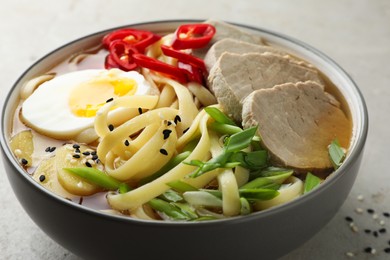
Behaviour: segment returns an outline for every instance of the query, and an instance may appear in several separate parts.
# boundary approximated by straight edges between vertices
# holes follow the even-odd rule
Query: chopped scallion
[[[231,119],[227,116],[221,111],[218,109],[214,107],[206,107],[204,110],[217,122],[223,124],[227,124],[229,125],[236,126],[236,123]]]
[[[171,189],[168,190],[159,196],[159,198],[163,199],[169,202],[178,202],[183,200],[182,196],[177,192]]]
[[[224,152],[226,153],[233,152],[237,152],[249,146],[252,140],[256,133],[257,129],[257,127],[253,127],[246,129],[241,132],[232,135],[228,138],[226,143],[224,147]]]
[[[246,199],[242,197],[240,199],[241,204],[241,208],[240,211],[241,215],[247,215],[251,213],[252,212],[252,208],[250,204],[247,199]]]
[[[124,186],[124,185],[128,186],[124,183],[120,182],[114,178],[99,170],[94,168],[86,167],[82,167],[80,168],[64,168],[66,171],[79,177],[80,177],[89,182],[97,185],[105,189],[110,190],[116,190],[120,188],[122,185],[122,190],[125,188],[130,190],[130,188]]]
[[[213,122],[211,123],[210,123],[209,127],[216,132],[223,134],[231,135],[237,133],[244,131],[240,128],[240,127],[232,125],[220,123],[218,122]]]
[[[195,187],[185,182],[179,180],[175,180],[177,181],[174,181],[167,183],[168,186],[177,191],[181,193],[183,193],[189,191],[195,191],[199,190]]]
[[[346,155],[345,154],[344,150],[341,147],[337,139],[334,139],[329,146],[328,150],[329,152],[330,158],[335,170],[339,168],[344,160]]]
[[[149,201],[148,204],[151,207],[155,210],[163,213],[169,217],[176,220],[188,220],[189,218],[186,214],[182,212],[179,208],[172,204],[161,199],[154,198]]]
[[[321,182],[322,180],[316,176],[309,172],[308,172],[305,179],[304,188],[304,194],[312,190],[318,186]]]
[[[279,195],[279,192],[277,190],[269,189],[239,189],[239,192],[240,196],[246,198],[249,202],[260,200],[268,200],[272,199],[278,195]]]

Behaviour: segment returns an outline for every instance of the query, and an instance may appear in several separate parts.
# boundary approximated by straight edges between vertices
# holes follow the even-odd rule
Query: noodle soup
[[[310,64],[281,50],[276,46],[264,45],[264,40],[222,23],[181,25],[176,32],[157,34],[142,30],[122,29],[106,35],[100,44],[81,53],[76,53],[43,75],[33,78],[24,85],[21,91],[21,99],[15,113],[10,143],[13,153],[28,174],[44,187],[62,197],[90,208],[139,219],[177,221],[195,221],[219,219],[248,214],[286,203],[317,187],[342,163],[348,150],[352,132],[351,120],[345,102],[330,81]],[[292,89],[302,90],[306,81],[310,81],[320,93],[331,97],[327,101],[343,118],[342,131],[334,130],[337,135],[320,148],[328,155],[326,166],[301,166],[288,162],[273,150],[267,141],[265,131],[260,124],[243,124],[244,116],[238,120],[228,110],[236,111],[236,107],[225,101],[223,93],[235,92],[230,89],[220,89],[221,74],[214,76],[222,70],[224,54],[215,61],[205,65],[212,46],[230,35],[238,35],[240,41],[265,46],[266,51],[255,56],[284,62],[295,69],[315,74],[316,78],[279,82],[267,89],[287,89],[279,86],[288,83],[295,84]],[[249,101],[245,98],[235,104],[244,114]],[[255,92],[264,95],[263,89],[251,89],[250,95]],[[245,60],[250,55],[244,52]],[[255,116],[251,122],[259,119]]]

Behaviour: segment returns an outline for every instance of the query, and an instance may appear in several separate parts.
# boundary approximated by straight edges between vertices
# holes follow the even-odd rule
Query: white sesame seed
[[[125,151],[125,156],[127,156],[127,158],[130,158],[132,154],[130,151]]]
[[[165,119],[164,115],[160,112],[159,114],[158,112],[158,116],[162,119]]]
[[[73,146],[68,144],[69,145],[65,145],[65,149],[70,150],[68,151],[73,151],[74,150]]]
[[[352,231],[356,233],[359,231],[357,226],[356,226],[352,221],[349,225]]]
[[[76,164],[77,162],[77,160],[72,158],[70,161],[71,164]]]
[[[72,155],[68,153],[69,154],[66,154],[65,158],[67,161],[71,161],[73,159]]]
[[[372,218],[374,219],[378,219],[378,215],[377,214],[373,214]]]
[[[380,220],[379,224],[383,226],[385,225],[385,221],[384,220]]]
[[[90,160],[86,160],[92,165],[96,164],[95,163],[92,159],[88,159]]]
[[[356,213],[361,214],[362,214],[364,210],[361,208],[356,208],[355,211]]]
[[[347,251],[346,256],[350,257],[354,257],[356,255],[352,252],[348,252]]]
[[[363,201],[364,199],[363,195],[358,195],[357,198],[359,201]]]
[[[376,249],[374,248],[372,248],[371,253],[371,254],[375,255],[373,254],[376,254]]]
[[[14,151],[15,155],[19,156],[20,154],[21,156],[22,152],[20,149],[15,149]]]

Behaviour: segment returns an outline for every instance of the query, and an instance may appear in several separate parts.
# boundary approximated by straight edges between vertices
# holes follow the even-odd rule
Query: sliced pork
[[[315,82],[311,81],[306,82],[290,83],[279,85],[269,89],[263,89],[257,90],[252,93],[244,100],[242,114],[244,127],[248,127],[258,125],[258,132],[262,139],[262,144],[270,153],[273,163],[285,167],[291,167],[295,169],[299,172],[304,172],[311,171],[315,173],[332,169],[332,165],[328,154],[328,146],[332,140],[337,138],[343,147],[348,147],[351,133],[351,127],[350,122],[333,97],[324,91],[322,86]]]
[[[287,56],[282,56],[270,53],[261,53],[237,54],[225,52],[219,58],[210,71],[208,79],[208,84],[225,112],[234,118],[237,122],[241,122],[242,106],[242,101],[255,90],[274,87],[276,85],[285,83],[311,80],[320,84],[323,84],[317,70],[308,67]]]
[[[204,61],[208,70],[210,70],[212,66],[216,63],[219,57],[225,52],[233,53],[237,54],[254,53],[262,53],[269,52],[278,54],[282,56],[289,54],[279,49],[268,46],[250,43],[235,39],[229,38],[225,38],[214,43],[205,56]]]

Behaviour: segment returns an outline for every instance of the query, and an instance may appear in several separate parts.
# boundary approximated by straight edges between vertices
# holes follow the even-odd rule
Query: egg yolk
[[[75,87],[71,93],[69,101],[69,105],[72,113],[78,117],[94,117],[99,109],[106,103],[106,101],[112,98],[119,97],[127,95],[134,95],[137,89],[137,84],[135,80],[127,78],[121,78],[106,77],[102,78],[99,78],[86,82]]]

